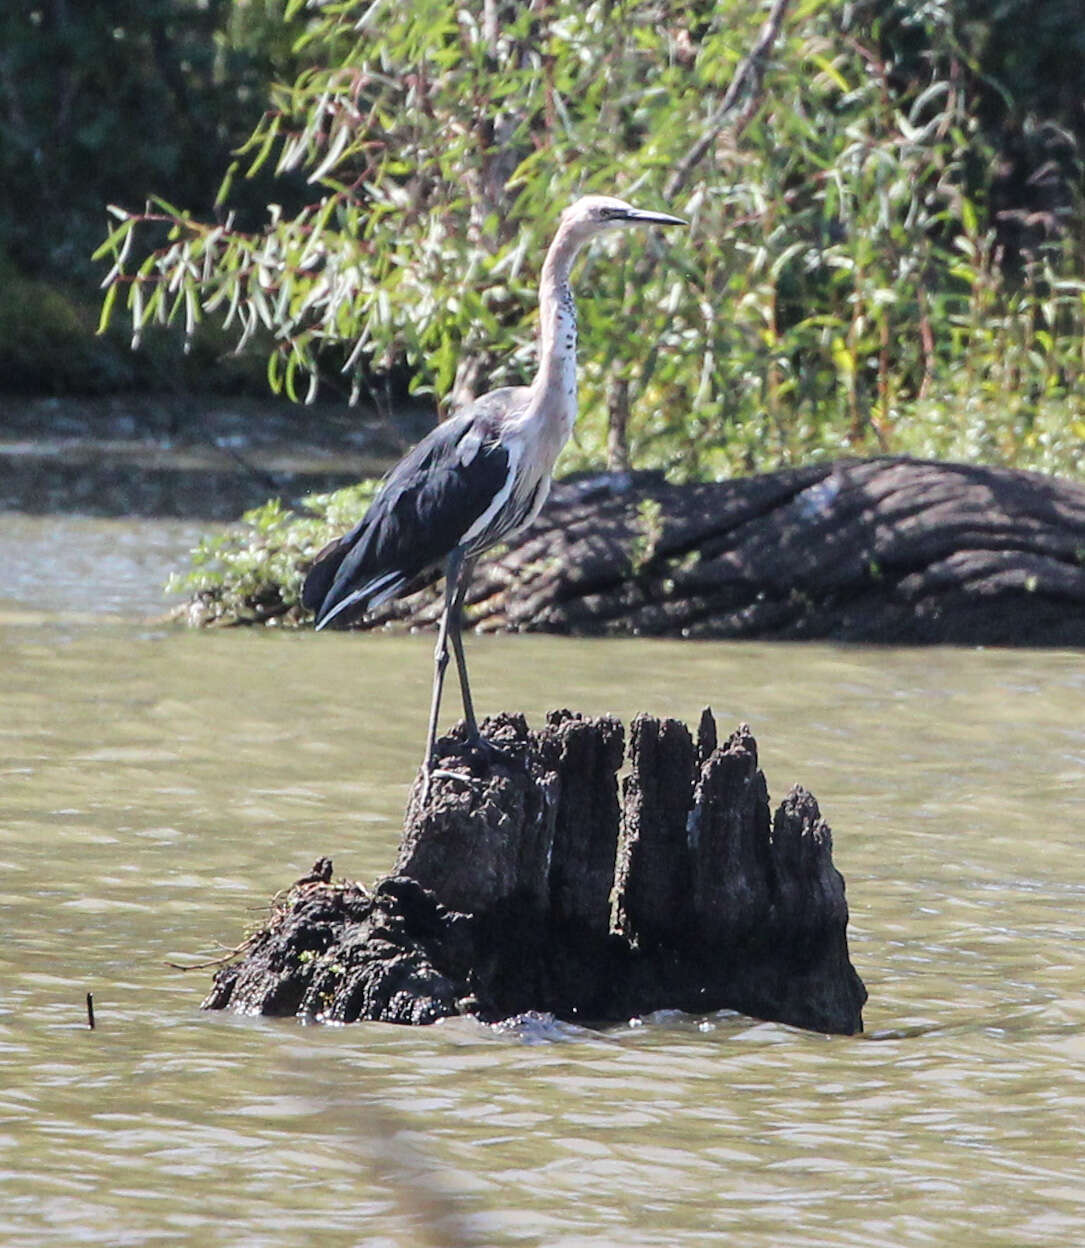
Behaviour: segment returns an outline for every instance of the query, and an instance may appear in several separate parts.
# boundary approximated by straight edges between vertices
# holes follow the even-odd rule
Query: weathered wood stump
[[[331,864],[323,859],[273,907],[269,923],[247,942],[240,960],[219,970],[205,1007],[341,1021],[368,1019],[420,1024],[467,1012],[493,1022],[535,1010],[591,1024],[620,1020],[666,1007],[701,1013],[727,1008],[824,1032],[860,1032],[866,991],[849,960],[844,879],[832,864],[831,834],[811,793],[795,786],[772,816],[752,733],[744,725],[720,746],[710,711],[703,714],[696,742],[683,723],[639,715],[630,728],[630,770],[619,786],[625,732],[619,721],[556,711],[534,732],[519,715],[502,714],[486,724],[487,735],[507,751],[506,760],[490,765],[470,755],[455,732],[440,743],[446,756],[423,804],[421,780],[415,783],[394,873],[368,890],[355,883],[331,883]]]

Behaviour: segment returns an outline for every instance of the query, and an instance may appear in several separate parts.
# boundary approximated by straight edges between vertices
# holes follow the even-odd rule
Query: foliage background
[[[298,61],[292,49],[298,30],[284,21],[282,0],[98,0],[88,4],[59,0],[10,0],[0,7],[0,389],[12,393],[90,394],[138,388],[187,386],[207,377],[209,363],[221,353],[213,339],[186,362],[174,334],[151,339],[148,351],[132,354],[127,333],[96,339],[102,270],[90,257],[102,238],[108,202],[138,208],[152,192],[168,192],[196,212],[210,212],[231,149],[244,141],[266,107],[269,80],[296,72]],[[247,185],[238,207],[253,223],[261,218],[271,185],[268,180]],[[222,383],[237,384],[239,369],[221,369]]]
[[[403,377],[447,406],[490,386],[527,377],[533,365],[534,278],[558,211],[577,193],[603,189],[689,215],[695,228],[663,249],[631,238],[588,256],[579,276],[584,414],[565,467],[631,462],[687,477],[714,476],[822,455],[891,450],[1081,472],[1084,216],[1079,151],[1085,124],[1085,32],[1076,1],[974,0],[794,0],[766,71],[764,99],[740,138],[716,125],[719,102],[767,12],[753,0],[669,4],[654,0],[441,3],[437,0],[155,0],[83,6],[44,2],[6,8],[0,22],[0,267],[6,270],[0,329],[9,386],[69,388],[214,382],[210,362],[241,341],[277,389],[305,398],[314,374],[331,394]],[[145,349],[134,356],[88,338],[89,289],[112,266],[105,321],[126,341],[134,325]],[[677,165],[703,135],[711,141],[685,183],[667,195]],[[120,206],[96,269],[86,264],[109,200]],[[188,362],[173,349],[186,332],[197,346]],[[182,327],[175,336],[150,332],[160,321]]]

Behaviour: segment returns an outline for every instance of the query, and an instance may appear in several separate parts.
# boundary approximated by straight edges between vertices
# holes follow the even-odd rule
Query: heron
[[[475,562],[483,552],[532,523],[547,498],[556,459],[571,434],[577,414],[577,320],[569,274],[577,254],[592,237],[622,227],[687,225],[680,217],[636,208],[616,197],[592,195],[580,198],[564,211],[542,266],[538,299],[540,342],[536,375],[530,385],[503,387],[484,394],[434,428],[386,476],[362,519],[347,533],[330,541],[317,555],[303,583],[302,606],[315,612],[316,629],[348,622],[429,582],[443,570],[446,586],[435,651],[434,672],[425,757],[423,802],[435,769],[438,718],[450,644],[458,672],[466,731],[465,747],[493,758],[501,753],[480,734],[471,695],[461,633],[463,604]]]

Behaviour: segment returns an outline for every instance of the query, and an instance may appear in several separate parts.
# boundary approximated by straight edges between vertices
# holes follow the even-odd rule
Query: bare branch
[[[762,102],[765,64],[779,34],[790,0],[775,0],[751,50],[740,63],[718,108],[699,139],[678,163],[665,189],[664,199],[671,203],[684,189],[693,170],[704,157],[726,125],[741,100],[745,101],[743,109],[732,126],[734,136],[740,135],[755,115]]]

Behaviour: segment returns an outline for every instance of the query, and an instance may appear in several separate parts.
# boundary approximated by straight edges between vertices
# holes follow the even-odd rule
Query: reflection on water
[[[91,623],[9,611],[0,627],[0,898],[6,926],[0,953],[0,1220],[5,1248],[80,1243],[242,1245],[578,1245],[1079,1243],[1085,1235],[1085,843],[1085,659],[1079,654],[479,638],[469,642],[479,708],[519,707],[535,720],[556,703],[629,717],[639,708],[692,720],[710,702],[723,725],[751,721],[774,797],[799,780],[819,795],[852,906],[851,954],[870,991],[865,1037],[829,1039],[731,1015],[650,1017],[601,1034],[537,1020],[495,1031],[462,1019],[421,1031],[366,1024],[341,1029],[199,1013],[208,971],[180,975],[164,965],[236,942],[271,894],[328,852],[340,873],[369,879],[391,864],[404,798],[422,746],[431,666],[429,638],[225,632],[198,636],[123,620]],[[85,1029],[85,991],[94,991],[98,1030]]]

